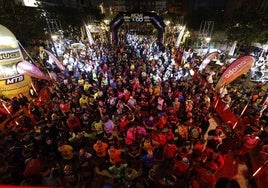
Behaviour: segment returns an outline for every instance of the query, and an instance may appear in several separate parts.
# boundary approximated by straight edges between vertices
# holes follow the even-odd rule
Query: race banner
[[[217,90],[221,88],[222,86],[227,85],[243,74],[250,70],[253,65],[255,60],[253,56],[247,55],[245,56],[243,56],[235,60],[225,71],[220,78],[215,88]]]
[[[47,79],[46,75],[42,72],[39,68],[27,61],[22,61],[17,64],[17,71],[21,74],[25,74],[32,77],[42,79]]]
[[[219,55],[219,52],[215,51],[216,52],[213,52],[207,55],[203,61],[202,62],[199,68],[199,72],[202,72],[211,60],[215,58],[215,57]]]
[[[65,68],[62,64],[52,53],[45,49],[44,50],[47,54],[47,55],[51,57],[51,58],[55,63],[58,68],[62,71],[66,70],[65,69]]]

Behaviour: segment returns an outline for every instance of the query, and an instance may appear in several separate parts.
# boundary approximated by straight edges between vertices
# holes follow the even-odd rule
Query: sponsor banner
[[[32,64],[27,61],[22,61],[17,64],[17,71],[21,74],[25,74],[30,76],[33,77],[41,79],[47,79],[46,75],[42,72],[39,68]]]
[[[235,115],[226,103],[222,101],[223,100],[218,97],[213,101],[212,100],[212,105],[218,115],[225,125],[229,126],[229,128],[234,129],[236,127],[245,127],[245,125],[243,121],[236,115]]]
[[[206,56],[204,60],[202,62],[199,68],[199,72],[202,72],[211,60],[215,58],[215,57],[219,55],[219,52],[215,51],[216,52],[212,52]]]
[[[216,89],[218,89],[225,85],[227,85],[243,74],[250,70],[253,65],[255,60],[253,56],[247,55],[246,55],[235,60],[225,71],[220,78],[215,88]]]
[[[58,68],[62,71],[66,70],[65,69],[65,68],[59,60],[50,52],[48,50],[44,49],[44,50],[53,60]]]
[[[19,49],[14,49],[10,50],[0,51],[0,60],[1,64],[3,62],[10,62],[12,60],[17,60],[22,58],[22,55],[20,49],[18,48]]]

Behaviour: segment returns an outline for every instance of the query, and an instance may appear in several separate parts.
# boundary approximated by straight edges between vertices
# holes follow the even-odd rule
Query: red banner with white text
[[[255,59],[254,58],[253,56],[247,55],[246,55],[235,60],[225,71],[220,78],[215,88],[218,89],[225,85],[227,85],[243,74],[247,72],[254,64]]]

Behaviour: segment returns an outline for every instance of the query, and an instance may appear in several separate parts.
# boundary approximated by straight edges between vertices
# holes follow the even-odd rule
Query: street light
[[[168,27],[171,22],[170,21],[170,20],[165,20],[164,22]]]
[[[106,25],[109,25],[110,21],[109,19],[105,19],[103,20]]]
[[[211,39],[210,37],[207,37],[205,38],[206,44],[209,44]]]

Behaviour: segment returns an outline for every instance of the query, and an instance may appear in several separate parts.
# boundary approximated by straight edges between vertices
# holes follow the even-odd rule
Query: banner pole
[[[32,58],[25,49],[19,41],[17,40],[19,45],[30,59],[34,65],[34,60]]]
[[[247,104],[248,105],[246,105],[239,116],[239,120],[240,119],[246,110],[250,102],[249,100]],[[233,125],[233,129],[235,129],[236,125],[237,127],[238,121],[235,121],[237,122]]]

